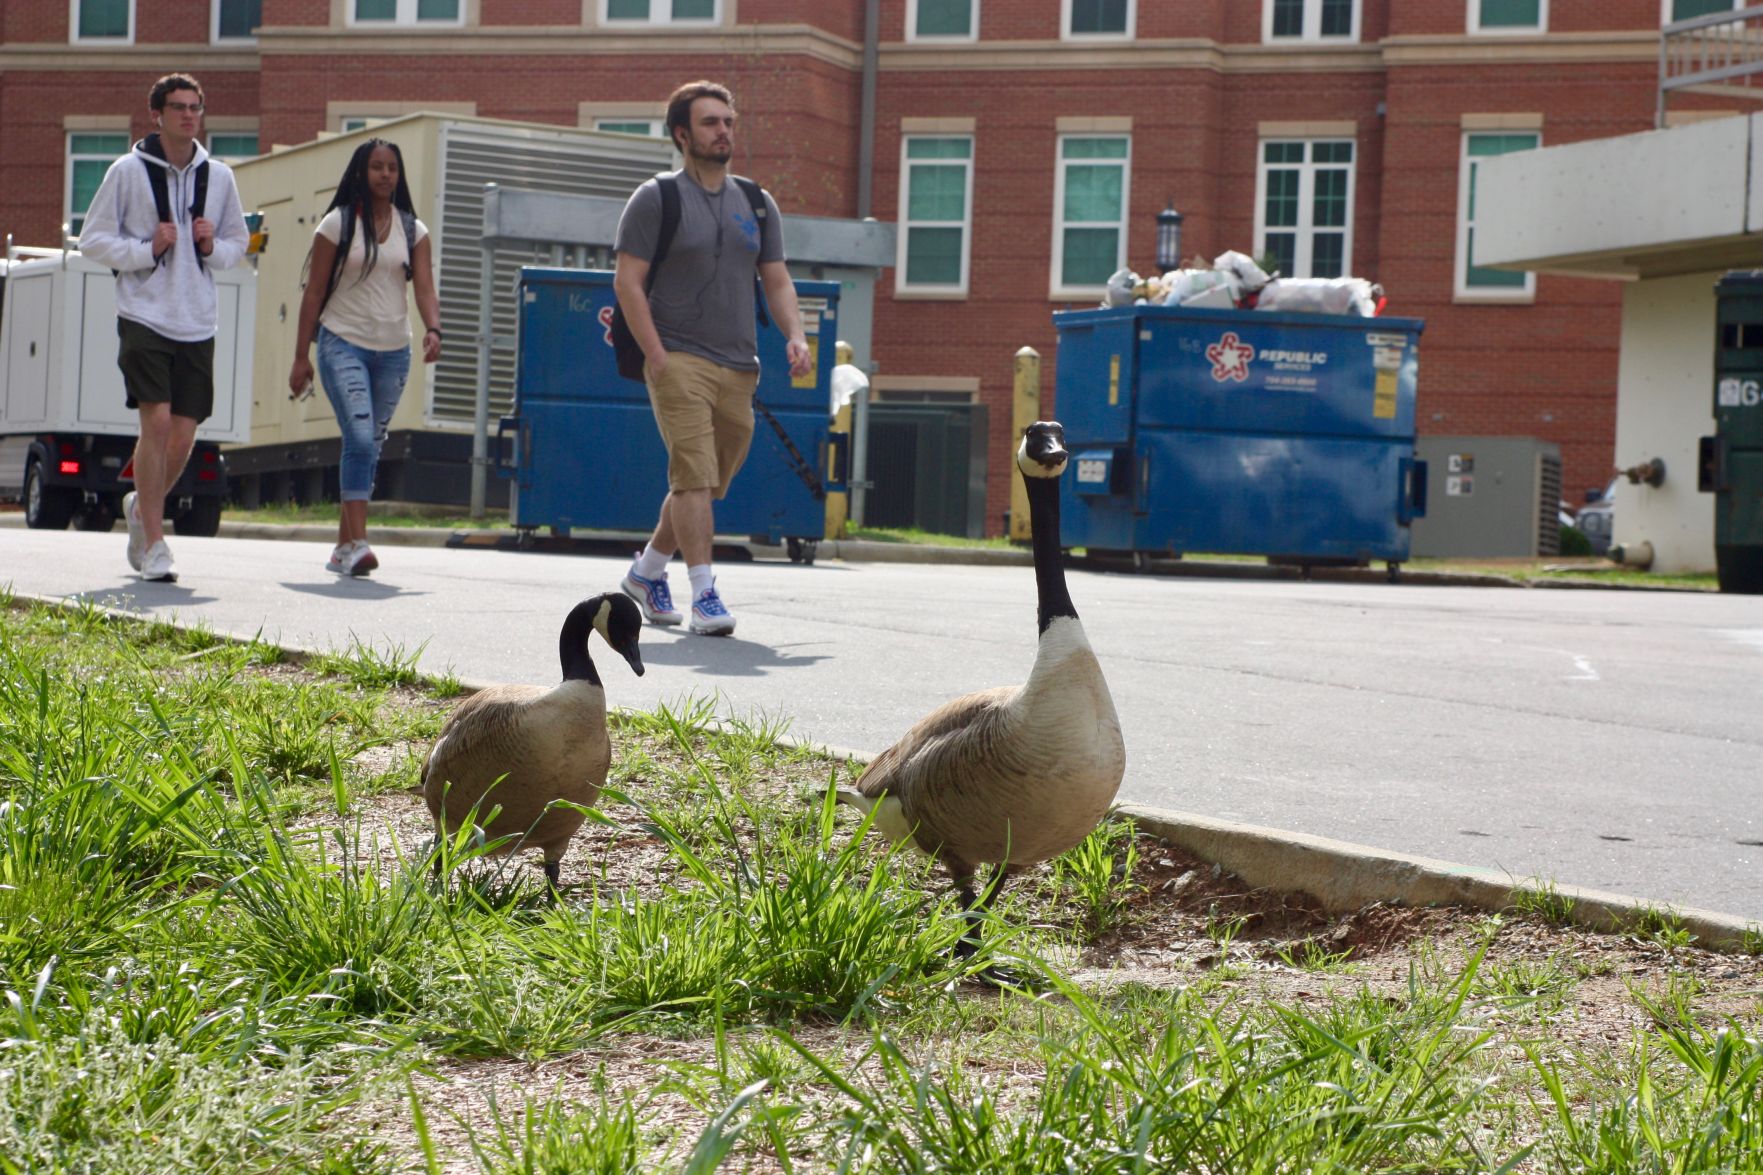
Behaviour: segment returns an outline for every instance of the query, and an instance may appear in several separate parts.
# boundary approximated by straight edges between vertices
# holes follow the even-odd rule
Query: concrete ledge
[[[1763,942],[1763,923],[1698,908],[1676,907],[1599,890],[1514,877],[1506,873],[1259,826],[1221,821],[1195,814],[1129,804],[1118,808],[1145,830],[1260,887],[1311,894],[1331,913],[1349,912],[1377,902],[1408,906],[1454,905],[1497,912],[1512,908],[1520,892],[1539,892],[1546,887],[1574,903],[1569,921],[1602,932],[1622,932],[1650,912],[1674,918],[1703,948],[1736,953]]]

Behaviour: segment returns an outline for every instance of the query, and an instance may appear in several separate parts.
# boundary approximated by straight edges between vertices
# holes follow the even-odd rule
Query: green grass
[[[469,529],[491,529],[509,526],[506,510],[490,510],[484,518],[472,519],[466,509],[445,509],[417,512],[398,509],[381,509],[376,506],[369,511],[370,527]],[[340,509],[335,502],[304,505],[288,504],[269,505],[250,510],[231,506],[223,510],[223,521],[273,525],[336,525]]]
[[[1654,983],[1602,973],[1574,954],[1498,957],[1515,925],[1546,929],[1564,908],[1552,886],[1536,882],[1457,945],[1417,943],[1405,967],[1351,965],[1321,932],[1268,952],[1253,919],[1229,903],[1195,915],[1191,937],[1214,961],[1171,987],[1072,978],[1102,941],[1139,934],[1157,895],[1130,823],[1110,820],[1054,866],[1002,893],[975,966],[1007,961],[1034,989],[991,991],[970,985],[950,949],[965,927],[942,877],[916,853],[887,851],[827,795],[848,767],[786,743],[782,716],[729,714],[725,699],[690,698],[614,719],[614,783],[578,839],[586,875],[553,905],[529,868],[468,827],[432,846],[393,834],[374,804],[412,806],[413,765],[442,711],[411,692],[412,652],[356,647],[299,669],[278,664],[271,647],[76,609],[0,608],[0,1173],[468,1169],[503,1172],[1333,1170],[1751,1170],[1763,1165],[1763,1056],[1755,998],[1743,1011],[1688,969]],[[1592,981],[1614,985],[1631,1010],[1629,1037],[1611,1043],[1556,1033]],[[1620,943],[1650,959],[1687,960],[1696,953],[1670,911],[1647,911]],[[1277,955],[1303,990],[1269,999],[1252,986]],[[476,1111],[461,1092],[516,1072],[514,1085],[483,1085]]]

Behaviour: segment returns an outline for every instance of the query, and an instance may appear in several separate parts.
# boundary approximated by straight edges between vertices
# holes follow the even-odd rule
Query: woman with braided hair
[[[341,431],[338,543],[326,565],[334,573],[363,576],[379,566],[366,540],[367,510],[381,448],[408,375],[411,355],[407,282],[414,287],[416,306],[426,326],[422,348],[424,362],[435,363],[441,351],[442,338],[429,232],[415,214],[398,146],[375,137],[361,144],[351,157],[326,214],[316,228],[308,260],[289,387],[291,398],[304,398],[312,393],[313,365],[308,355],[313,341],[318,343],[318,369]]]

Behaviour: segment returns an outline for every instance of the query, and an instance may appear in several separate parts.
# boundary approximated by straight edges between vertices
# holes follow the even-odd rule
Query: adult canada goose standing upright
[[[1015,460],[1027,486],[1038,602],[1038,639],[1034,664],[1026,683],[968,694],[932,711],[869,765],[852,790],[840,790],[838,799],[867,811],[876,809],[874,826],[897,842],[909,838],[949,868],[966,908],[976,913],[982,903],[974,888],[977,867],[989,863],[996,867],[986,897],[1015,869],[1047,860],[1081,843],[1108,811],[1124,774],[1125,749],[1111,696],[1068,593],[1061,558],[1058,479],[1068,459],[1060,423],[1040,421],[1027,427]],[[970,930],[957,950],[964,958],[977,948],[977,930]]]
[[[645,671],[637,645],[643,619],[634,601],[617,592],[593,597],[574,606],[563,623],[558,641],[563,681],[552,688],[514,684],[490,687],[468,698],[448,717],[423,767],[422,786],[429,812],[448,833],[472,817],[474,805],[487,837],[515,836],[502,852],[533,845],[544,850],[544,871],[554,889],[559,882],[561,857],[585,817],[573,808],[549,806],[556,799],[588,807],[597,799],[611,763],[604,690],[588,650],[589,634],[597,631],[640,677]]]

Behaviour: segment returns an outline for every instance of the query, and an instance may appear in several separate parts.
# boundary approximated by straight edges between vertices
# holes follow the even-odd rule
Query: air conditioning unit
[[[1530,437],[1423,435],[1416,439],[1416,455],[1427,463],[1427,514],[1412,523],[1412,556],[1417,557],[1540,557],[1560,554],[1559,522],[1562,478],[1558,445]]]

